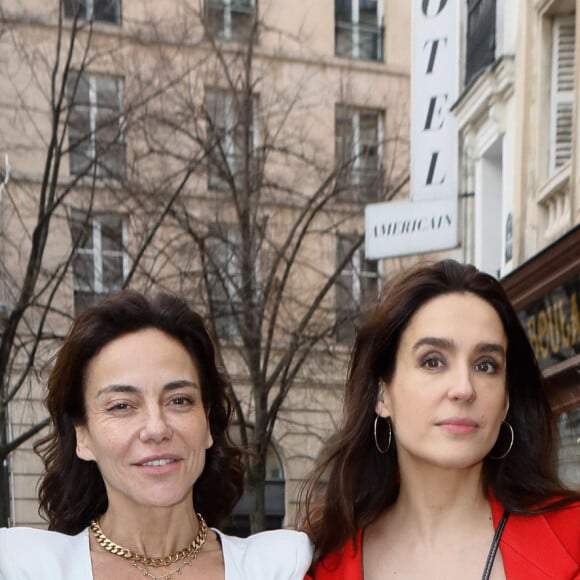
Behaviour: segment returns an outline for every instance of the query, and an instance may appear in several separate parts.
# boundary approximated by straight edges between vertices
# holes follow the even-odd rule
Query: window
[[[249,274],[253,277],[248,281],[248,276],[244,276],[242,272],[240,235],[231,225],[221,224],[207,239],[206,248],[206,258],[208,278],[208,293],[211,304],[216,332],[222,338],[236,338],[240,336],[240,327],[243,308],[242,296],[243,284],[251,284],[256,292],[259,275],[259,262],[254,259],[254,270]]]
[[[574,62],[575,44],[575,17],[573,16],[555,18],[553,22],[552,35],[551,93],[550,124],[550,141],[549,172],[552,173],[570,159],[572,150],[572,130],[574,91],[574,82],[575,66]]]
[[[383,57],[384,31],[383,22],[383,2],[375,0],[335,0],[335,55],[355,59],[382,61]]]
[[[496,0],[468,0],[466,58],[466,68],[465,85],[467,86],[477,75],[477,74],[495,61],[496,41]]]
[[[216,234],[208,238],[206,247],[207,257],[208,283],[209,282],[208,294],[210,298],[213,318],[217,334],[222,338],[233,338],[239,336],[237,320],[237,315],[241,310],[242,306],[239,294],[240,282],[240,262],[234,235],[226,233],[220,236],[216,231]]]
[[[383,183],[382,161],[383,117],[381,112],[337,106],[335,110],[335,145],[337,168],[341,177],[339,185],[340,189],[339,197],[344,200],[360,202],[371,202],[380,200]]]
[[[244,281],[241,270],[240,239],[238,232],[228,225],[222,225],[218,231],[217,227],[213,234],[208,237],[206,245],[206,256],[209,288],[208,288],[216,331],[219,337],[230,339],[240,337],[241,316],[243,308],[241,292]],[[256,260],[252,274],[253,278],[250,283],[257,289],[257,282],[259,275],[259,264]]]
[[[560,435],[560,442],[558,468],[559,474],[564,483],[573,489],[580,487],[580,407],[573,407],[560,414],[557,418]]]
[[[241,41],[249,39],[254,22],[255,8],[255,0],[206,0],[205,5],[205,12],[204,16],[206,33],[211,36],[214,36],[228,40],[236,40]]]
[[[71,108],[69,122],[70,171],[72,175],[94,174],[98,177],[123,177],[125,170],[125,147],[123,129],[122,103],[123,99],[123,81],[118,78],[96,75],[74,75],[70,80],[68,86],[69,99]]]
[[[126,270],[125,235],[124,220],[121,215],[112,213],[95,215],[88,217],[81,212],[75,212],[70,221],[70,226],[73,242],[76,246],[74,251],[73,264],[73,279],[75,311],[77,313],[91,305],[102,295],[121,290],[123,285]]]
[[[266,530],[281,529],[285,513],[285,476],[283,466],[279,454],[271,442],[266,450],[265,481],[265,504]],[[250,536],[250,516],[252,508],[251,497],[246,489],[235,507],[224,530],[225,533],[242,537]],[[242,447],[241,438],[238,429],[234,426],[230,431],[233,441]],[[252,426],[247,426],[250,438],[253,430]],[[250,456],[252,451],[248,449]]]
[[[89,21],[93,20],[107,22],[117,24],[121,24],[121,0],[64,0],[64,9],[65,17],[69,18],[73,18],[77,16],[81,18]]]
[[[363,249],[359,248],[354,253],[350,261],[341,273],[336,285],[336,340],[340,343],[350,343],[354,340],[356,329],[356,322],[360,312],[365,310],[375,303],[380,290],[379,261],[365,259]],[[352,249],[354,242],[354,238],[338,236],[337,241],[337,266],[344,261],[345,257]]]
[[[252,183],[254,176],[245,174],[248,170],[253,171],[254,163],[248,164],[248,157],[253,155],[257,141],[257,136],[254,120],[256,115],[257,97],[252,98],[249,104],[240,94],[219,90],[206,90],[206,112],[208,120],[208,144],[210,149],[208,179],[210,188],[223,189],[234,187],[240,188],[244,186],[246,177],[248,185]]]

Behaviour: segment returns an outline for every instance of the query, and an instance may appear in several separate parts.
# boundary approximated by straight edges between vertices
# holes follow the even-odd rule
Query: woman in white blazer
[[[311,561],[311,544],[304,533],[288,531],[267,532],[244,539],[227,536],[216,529],[233,508],[242,493],[243,477],[240,451],[230,441],[227,430],[231,413],[228,378],[218,366],[216,350],[200,316],[174,295],[161,294],[149,300],[135,291],[124,291],[82,312],[74,323],[57,356],[49,381],[46,402],[52,421],[51,431],[37,446],[46,466],[40,489],[41,512],[48,518],[49,531],[26,528],[0,529],[0,580],[87,580],[134,579],[169,580],[208,579],[302,579]]]

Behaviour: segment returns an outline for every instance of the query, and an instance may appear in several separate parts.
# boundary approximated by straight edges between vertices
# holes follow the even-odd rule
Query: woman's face
[[[396,357],[396,367],[392,381],[379,392],[376,411],[383,417],[391,416],[401,470],[407,461],[431,464],[447,468],[465,468],[480,463],[493,446],[508,410],[509,400],[506,385],[506,369],[507,339],[501,320],[492,306],[472,293],[452,293],[431,299],[417,311],[402,334]]]
[[[150,328],[122,336],[109,343],[90,360],[86,369],[84,389],[87,424],[76,426],[77,454],[81,459],[96,462],[105,483],[110,506],[135,504],[147,506],[169,507],[184,502],[191,506],[192,486],[204,469],[206,450],[213,444],[206,413],[203,406],[199,373],[188,352],[181,343],[158,329]]]

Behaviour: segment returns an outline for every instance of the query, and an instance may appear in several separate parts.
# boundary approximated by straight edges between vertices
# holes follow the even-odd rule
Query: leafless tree
[[[119,290],[132,281],[141,261],[147,261],[147,250],[199,160],[193,155],[175,172],[155,181],[147,171],[150,159],[136,148],[129,154],[125,145],[139,129],[148,108],[165,90],[153,81],[135,91],[130,82],[123,84],[122,77],[94,73],[105,67],[116,72],[123,69],[120,49],[93,27],[93,20],[85,18],[83,3],[60,1],[58,7],[44,15],[2,12],[1,60],[4,99],[0,107],[0,151],[13,167],[9,177],[4,166],[0,203],[0,324],[0,526],[7,525],[9,517],[8,456],[48,425],[41,403],[43,378],[40,374],[66,332],[75,311],[94,301],[100,294]]]
[[[359,308],[346,308],[337,316],[336,299],[352,305],[361,299],[343,279],[363,245],[362,216],[365,201],[385,201],[401,193],[408,183],[404,115],[383,134],[377,133],[375,143],[361,146],[352,135],[345,135],[342,152],[325,151],[312,128],[323,102],[309,88],[308,72],[286,71],[293,81],[269,78],[268,59],[260,50],[260,37],[273,31],[251,11],[232,25],[227,39],[222,20],[213,13],[200,14],[206,25],[203,66],[187,75],[188,83],[176,85],[165,96],[170,115],[159,114],[147,129],[145,140],[178,165],[184,151],[201,151],[204,163],[195,171],[188,195],[180,198],[170,212],[176,233],[163,249],[171,266],[150,283],[177,289],[207,313],[215,335],[221,340],[228,369],[238,379],[232,391],[240,440],[248,450],[246,488],[251,498],[250,525],[252,533],[266,528],[265,482],[267,453],[279,416],[294,386],[314,381],[310,374],[318,364],[336,370],[336,334],[349,338],[359,315]],[[344,234],[348,242],[335,260],[336,235]],[[159,134],[171,134],[173,143],[160,142]]]
[[[202,34],[192,39],[191,29],[151,20],[133,39],[140,49],[131,54],[78,12],[64,20],[64,0],[57,14],[48,14],[51,34],[33,18],[3,14],[6,31],[0,43],[11,50],[19,70],[0,57],[11,101],[0,104],[0,127],[12,128],[0,137],[0,153],[7,152],[14,168],[0,204],[3,327],[0,344],[0,461],[4,464],[0,486],[0,526],[8,521],[7,457],[48,424],[41,409],[29,412],[42,382],[41,370],[69,326],[72,311],[90,303],[96,294],[129,285],[179,292],[205,313],[216,337],[221,340],[228,369],[235,379],[232,394],[240,440],[248,450],[246,484],[252,500],[251,530],[265,529],[265,491],[267,451],[281,413],[296,384],[311,384],[316,367],[335,368],[337,335],[348,338],[358,316],[358,308],[336,309],[337,301],[356,305],[362,294],[345,281],[363,242],[362,213],[365,202],[389,200],[405,189],[408,180],[405,118],[402,114],[369,144],[347,132],[336,151],[328,151],[327,140],[316,135],[316,115],[326,104],[309,89],[309,70],[272,76],[272,62],[259,50],[262,35],[283,33],[271,29],[250,9],[235,22],[226,18],[222,2],[207,2],[197,18]],[[22,428],[16,434],[7,431],[9,405],[23,414]],[[116,249],[101,255],[96,289],[93,241]],[[113,208],[128,219],[129,237],[107,211]],[[92,73],[112,68],[126,71],[124,81]],[[95,94],[103,96],[105,106],[87,118]],[[385,121],[376,111],[363,112],[360,123]],[[32,47],[22,39],[32,27],[41,39]],[[39,160],[40,174],[26,170],[26,159]],[[347,241],[336,255],[336,236]],[[350,111],[337,108],[337,123]],[[183,0],[192,15],[196,7]],[[299,45],[300,38],[285,40]]]

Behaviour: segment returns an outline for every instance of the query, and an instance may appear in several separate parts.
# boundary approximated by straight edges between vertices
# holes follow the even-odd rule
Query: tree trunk
[[[265,484],[266,474],[264,458],[256,457],[251,463],[247,474],[248,490],[251,496],[250,528],[251,534],[266,530]]]
[[[9,476],[8,457],[0,453],[0,527],[7,527],[9,523],[10,511]],[[0,406],[0,451],[6,449],[7,441],[7,410],[5,406]]]

